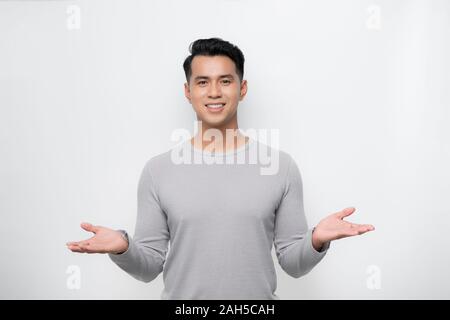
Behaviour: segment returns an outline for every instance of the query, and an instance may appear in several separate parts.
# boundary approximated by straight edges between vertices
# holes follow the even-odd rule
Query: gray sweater
[[[308,227],[303,204],[302,180],[297,164],[289,154],[252,139],[246,144],[235,150],[222,153],[213,153],[194,148],[188,139],[168,151],[150,158],[145,164],[139,180],[137,196],[138,203],[136,224],[134,236],[130,238],[128,250],[121,254],[108,254],[112,261],[133,277],[144,282],[150,282],[163,272],[164,289],[161,294],[161,299],[280,299],[276,293],[277,279],[271,252],[273,243],[279,264],[286,273],[295,278],[305,275],[324,257],[331,243],[327,242],[319,253],[312,246],[312,228]],[[262,167],[269,167],[261,161],[249,161],[250,154],[267,150],[273,160],[278,159],[276,173],[262,174]],[[191,159],[191,163],[179,161],[181,155]],[[245,157],[245,163],[238,163],[238,157]],[[194,158],[202,159],[201,163],[194,163]],[[234,164],[226,163],[233,160]]]

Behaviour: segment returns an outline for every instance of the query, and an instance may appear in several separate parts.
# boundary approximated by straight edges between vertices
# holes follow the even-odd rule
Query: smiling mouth
[[[210,103],[212,104],[208,104],[204,105],[208,108],[213,109],[219,109],[224,107],[226,103]]]
[[[208,111],[213,112],[219,112],[223,110],[226,104],[227,103],[212,103],[210,104],[205,104],[206,107]]]

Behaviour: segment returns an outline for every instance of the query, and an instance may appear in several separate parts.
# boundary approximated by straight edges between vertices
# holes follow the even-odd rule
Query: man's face
[[[195,56],[192,61],[191,66],[192,71],[189,83],[185,83],[185,95],[193,107],[197,115],[197,120],[200,120],[209,127],[218,128],[224,127],[237,117],[237,108],[239,101],[243,99],[247,90],[247,80],[240,81],[236,71],[234,63],[228,56]],[[219,108],[213,108],[219,106],[216,104],[224,104]]]

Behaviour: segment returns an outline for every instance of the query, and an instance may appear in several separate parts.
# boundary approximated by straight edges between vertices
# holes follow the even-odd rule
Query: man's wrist
[[[120,252],[114,254],[122,254],[126,252],[128,250],[129,246],[129,238],[128,233],[124,230],[117,230],[121,235],[126,242],[127,242],[127,246],[126,249]]]
[[[323,248],[324,244],[323,242],[319,241],[315,235],[314,230],[315,232],[316,227],[314,227],[312,233],[312,245],[315,250],[319,252],[321,252]]]

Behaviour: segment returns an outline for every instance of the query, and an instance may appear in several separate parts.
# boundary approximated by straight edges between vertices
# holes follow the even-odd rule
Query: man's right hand
[[[66,243],[67,247],[73,252],[86,253],[106,253],[119,254],[125,252],[128,248],[128,242],[125,240],[120,232],[115,230],[100,226],[94,226],[89,223],[82,223],[81,226],[84,230],[94,233],[94,236],[86,240],[75,242],[70,242]]]

